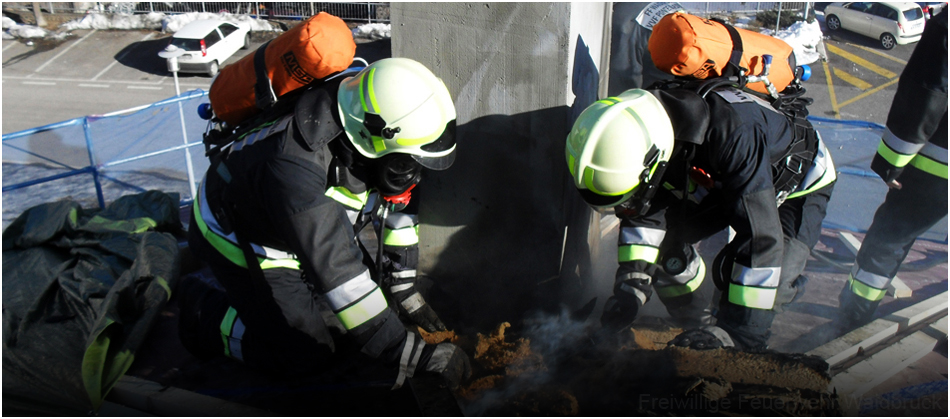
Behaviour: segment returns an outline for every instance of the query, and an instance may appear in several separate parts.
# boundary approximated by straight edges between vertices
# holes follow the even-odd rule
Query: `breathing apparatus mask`
[[[409,204],[409,193],[420,180],[423,166],[408,154],[404,153],[392,153],[375,159],[367,158],[356,151],[350,142],[342,137],[330,144],[331,151],[340,167],[334,170],[344,169],[371,188],[377,189],[383,198],[394,203]]]

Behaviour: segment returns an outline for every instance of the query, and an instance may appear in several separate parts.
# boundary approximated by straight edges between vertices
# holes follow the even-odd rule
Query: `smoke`
[[[596,332],[595,325],[573,318],[567,309],[563,308],[559,315],[544,313],[531,314],[523,320],[523,328],[518,334],[530,342],[531,351],[543,358],[543,368],[532,370],[516,376],[507,376],[503,385],[483,392],[478,399],[465,407],[465,414],[475,416],[533,413],[543,415],[576,412],[576,400],[566,395],[569,390],[564,379],[566,373],[561,369],[580,354],[594,349],[597,345],[594,336]]]

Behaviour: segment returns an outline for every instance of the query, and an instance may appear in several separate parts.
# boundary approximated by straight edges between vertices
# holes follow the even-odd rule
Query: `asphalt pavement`
[[[173,75],[168,71],[166,61],[156,55],[168,45],[170,35],[151,30],[77,30],[65,41],[41,40],[2,40],[2,47],[2,132],[6,134],[89,115],[99,115],[123,110],[160,101],[177,95]],[[391,55],[390,40],[376,41],[358,40],[357,56],[373,61]],[[181,92],[196,89],[209,90],[213,78],[202,74],[178,73]],[[250,49],[239,51],[223,63],[222,68],[239,60],[278,34],[271,32],[253,32]]]

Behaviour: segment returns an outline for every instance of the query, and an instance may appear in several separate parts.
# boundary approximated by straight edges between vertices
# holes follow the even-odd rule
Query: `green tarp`
[[[97,411],[107,393],[131,365],[136,349],[144,340],[152,323],[170,297],[179,273],[179,242],[172,233],[180,231],[179,197],[155,191],[120,198],[103,209],[88,210],[69,200],[38,205],[24,212],[3,233],[2,310],[3,324],[3,415],[86,415]]]

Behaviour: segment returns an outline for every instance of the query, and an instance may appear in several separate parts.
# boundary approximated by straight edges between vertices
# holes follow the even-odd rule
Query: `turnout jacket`
[[[830,156],[815,133],[808,136],[794,135],[812,130],[775,109],[767,103],[745,92],[730,88],[712,91],[705,100],[689,89],[647,90],[659,99],[670,116],[674,131],[676,148],[662,179],[662,185],[645,214],[630,214],[618,210],[621,223],[617,285],[622,287],[624,279],[642,277],[638,272],[645,273],[652,277],[658,261],[667,231],[677,230],[673,242],[694,243],[729,226],[735,230],[736,235],[730,246],[734,251],[731,262],[731,280],[728,287],[728,302],[744,309],[772,309],[779,281],[783,256],[783,231],[777,207],[785,197],[792,199],[830,184],[834,179],[834,171]],[[775,184],[779,176],[773,176],[773,162],[788,162],[788,152],[793,141],[810,141],[811,159],[795,165],[804,173],[791,182],[784,182],[777,192]],[[660,288],[661,297],[693,292],[702,280],[701,272],[695,280],[682,285],[685,289],[664,295]],[[642,304],[649,297],[637,294]]]
[[[363,352],[376,357],[386,350],[398,347],[405,338],[405,329],[389,306],[382,290],[377,284],[356,238],[355,221],[367,218],[376,194],[336,159],[331,149],[338,142],[347,140],[338,117],[336,99],[339,80],[313,88],[301,96],[292,112],[263,125],[222,151],[221,163],[214,161],[201,185],[194,215],[201,233],[216,249],[236,265],[247,268],[247,259],[241,247],[241,240],[249,241],[262,269],[282,268],[297,269],[316,292],[324,297],[342,324],[363,346]],[[389,270],[414,277],[418,240],[415,215],[395,214],[388,218],[384,231]]]
[[[947,156],[948,127],[947,122],[948,98],[947,38],[948,34],[947,13],[946,9],[929,21],[921,38],[901,75],[886,124],[886,130],[870,167],[886,182],[895,180],[908,164],[942,179],[948,179]]]

